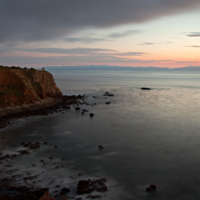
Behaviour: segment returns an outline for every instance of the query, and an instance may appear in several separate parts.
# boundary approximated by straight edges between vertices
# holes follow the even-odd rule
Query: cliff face
[[[20,69],[11,69],[5,68],[7,69],[0,68],[0,108],[2,108],[12,106],[17,106],[19,105],[31,103],[38,100],[45,99],[48,97],[58,98],[62,98],[62,94],[60,90],[56,85],[53,76],[49,72],[43,71],[30,70]]]

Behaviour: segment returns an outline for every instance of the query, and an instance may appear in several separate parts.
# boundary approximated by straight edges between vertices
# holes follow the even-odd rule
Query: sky
[[[27,67],[58,66],[77,66],[100,65],[140,67],[146,67],[150,66],[175,68],[189,66],[200,66],[200,0],[100,0],[36,0],[32,1],[22,0],[0,0],[0,65]]]

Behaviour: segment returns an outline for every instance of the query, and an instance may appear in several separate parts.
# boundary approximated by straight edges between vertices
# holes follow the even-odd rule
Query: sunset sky
[[[200,0],[100,0],[35,0],[31,1],[23,0],[0,0],[0,24],[1,28],[0,35],[0,65],[28,67],[57,66],[108,65],[137,67],[142,66],[169,67],[170,68],[190,66],[200,66]]]

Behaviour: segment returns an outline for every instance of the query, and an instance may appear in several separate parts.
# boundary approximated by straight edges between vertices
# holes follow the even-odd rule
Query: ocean
[[[74,109],[47,116],[35,117],[20,119],[13,125],[0,131],[0,136],[6,138],[0,140],[0,152],[12,154],[24,148],[19,144],[24,141],[41,142],[40,150],[34,150],[31,154],[0,162],[0,178],[3,178],[16,175],[16,181],[12,184],[39,187],[48,187],[52,196],[57,195],[62,186],[68,188],[72,191],[66,195],[67,199],[75,199],[79,198],[86,199],[87,195],[76,195],[77,181],[86,179],[107,178],[108,192],[93,192],[102,195],[101,199],[112,200],[127,200],[162,199],[191,200],[200,198],[200,82],[200,73],[193,71],[174,72],[123,70],[49,70],[53,75],[57,85],[65,95],[83,94],[87,96],[86,101],[93,105],[83,105],[80,109],[88,109],[89,113],[82,114]],[[156,190],[152,192],[146,192],[146,188],[152,184],[156,185]],[[35,176],[34,180],[23,180],[27,175]],[[115,96],[104,97],[105,92],[109,92]],[[141,87],[148,87],[152,90],[141,90]],[[88,117],[90,112],[95,113],[93,118]],[[103,145],[104,150],[99,150],[98,145]],[[46,164],[39,162],[43,159]],[[50,161],[49,156],[55,158]],[[47,142],[46,146],[42,142]],[[54,148],[55,144],[59,148]]]

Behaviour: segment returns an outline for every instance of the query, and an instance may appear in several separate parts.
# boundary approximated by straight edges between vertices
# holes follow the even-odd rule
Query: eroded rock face
[[[77,190],[78,189],[77,193],[79,194],[83,194],[90,193],[94,191],[97,191],[102,192],[107,191],[107,187],[105,183],[106,181],[106,179],[104,178],[100,179],[92,180],[88,179],[90,180],[81,180],[78,182],[78,186]]]
[[[4,68],[0,69],[0,108],[18,106],[24,104],[32,103],[38,100],[45,99],[48,97],[58,98],[62,98],[62,94],[60,90],[56,85],[53,76],[49,72],[43,71],[32,70],[14,69],[9,68],[3,69]]]

